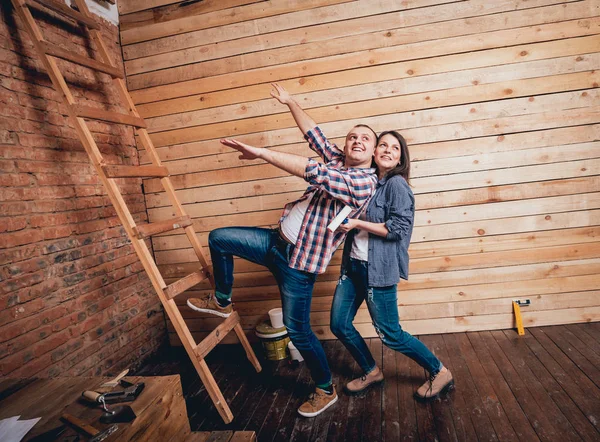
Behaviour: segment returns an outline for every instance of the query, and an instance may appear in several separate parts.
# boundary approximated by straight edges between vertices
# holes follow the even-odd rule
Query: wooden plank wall
[[[386,0],[207,0],[195,2],[120,0],[121,35],[129,88],[148,124],[154,140],[205,246],[210,229],[235,225],[274,226],[284,204],[300,196],[306,183],[263,163],[238,161],[237,154],[219,145],[217,138],[229,137],[283,151],[311,155],[286,108],[269,97],[270,81],[278,81],[295,94],[329,137],[339,142],[356,122],[368,123],[378,131],[397,129],[407,138],[412,156],[417,212],[412,245],[410,282],[398,285],[401,320],[407,331],[419,334],[514,327],[511,300],[531,299],[532,305],[524,310],[525,326],[600,320],[600,90],[600,1],[516,0]],[[249,332],[269,309],[280,305],[273,278],[263,267],[237,260],[234,301]],[[161,269],[168,278],[180,277],[194,270],[193,253],[181,233],[156,237],[153,246]],[[315,288],[312,321],[320,338],[333,338],[329,328],[329,311],[340,263],[339,252]],[[145,188],[150,220],[162,220],[172,215],[158,180],[146,180]],[[188,311],[184,295],[177,300],[198,338],[221,321]],[[359,310],[356,325],[365,336],[376,336],[365,308]],[[208,292],[205,285],[188,292],[191,296]]]

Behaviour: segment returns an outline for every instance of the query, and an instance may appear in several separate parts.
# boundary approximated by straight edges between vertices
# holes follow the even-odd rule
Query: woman
[[[349,233],[344,249],[341,276],[335,292],[331,313],[331,330],[344,343],[364,372],[363,376],[346,384],[346,391],[354,395],[373,384],[383,382],[383,373],[376,364],[365,342],[352,323],[359,307],[365,299],[375,328],[385,345],[410,357],[429,372],[429,378],[414,395],[421,400],[434,398],[454,384],[451,373],[423,343],[403,330],[399,323],[397,300],[397,284],[400,278],[408,280],[408,248],[412,232],[414,216],[414,196],[409,186],[410,164],[409,152],[404,138],[395,131],[386,131],[379,136],[374,156],[379,180],[376,191],[365,213],[358,219],[350,219],[339,228]]]

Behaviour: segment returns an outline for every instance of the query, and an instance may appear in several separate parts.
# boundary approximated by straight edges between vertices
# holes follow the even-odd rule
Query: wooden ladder
[[[257,372],[261,372],[261,366],[241,327],[239,315],[235,311],[202,341],[196,344],[173,298],[206,279],[214,287],[212,270],[204,256],[190,218],[183,209],[177,197],[166,167],[162,165],[146,129],[145,121],[138,113],[126,87],[123,74],[112,63],[97,24],[91,16],[84,0],[74,0],[77,11],[58,0],[11,0],[16,12],[31,37],[33,44],[40,56],[55,88],[60,92],[78,135],[95,168],[147,274],[218,412],[226,423],[233,421],[233,415],[204,359],[209,352],[233,329],[244,347],[247,356]],[[68,86],[54,59],[59,58],[110,75],[128,109],[127,115],[76,104]],[[169,220],[146,224],[136,225],[117,186],[115,178],[126,178],[159,177],[177,216]],[[201,269],[169,285],[165,283],[144,240],[153,234],[183,228],[200,262]],[[152,165],[140,166],[109,165],[104,160],[85,121],[87,119],[97,120],[133,126],[136,130],[139,140],[151,159]],[[34,19],[29,8],[44,11],[51,10],[78,22],[87,28],[103,61],[94,60],[57,47],[44,40],[42,33]]]

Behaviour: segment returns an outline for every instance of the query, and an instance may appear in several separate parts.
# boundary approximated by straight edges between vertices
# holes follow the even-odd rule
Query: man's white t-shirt
[[[294,205],[289,213],[281,223],[280,225],[281,231],[285,238],[290,241],[295,245],[297,241],[302,224],[312,198],[306,198],[306,199]]]
[[[351,258],[363,261],[368,261],[368,251],[369,233],[365,230],[359,229],[357,234],[354,237],[354,238],[350,254]],[[366,209],[359,217],[360,220],[366,220]]]

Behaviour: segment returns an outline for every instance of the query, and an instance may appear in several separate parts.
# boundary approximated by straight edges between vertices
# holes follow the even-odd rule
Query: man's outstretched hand
[[[292,102],[293,98],[285,88],[277,83],[272,83],[272,89],[270,93],[272,97],[276,99],[281,103],[286,105]]]
[[[238,141],[234,139],[221,139],[220,142],[224,145],[232,148],[239,151],[241,154],[238,159],[251,160],[260,158],[260,154],[262,149],[252,146],[246,144]]]

